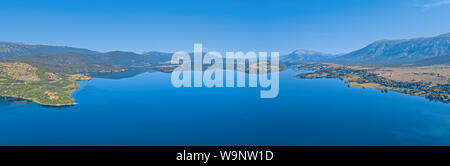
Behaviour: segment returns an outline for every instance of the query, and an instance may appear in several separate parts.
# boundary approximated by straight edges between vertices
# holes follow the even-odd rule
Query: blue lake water
[[[382,93],[378,90],[349,87],[338,79],[319,79],[305,80],[293,78],[298,72],[290,69],[280,73],[280,88],[279,97],[272,99],[259,99],[261,89],[255,88],[173,88],[170,82],[170,74],[158,72],[148,72],[130,78],[116,79],[95,78],[89,81],[80,82],[82,85],[73,95],[79,105],[68,107],[45,107],[34,103],[14,104],[4,101],[0,103],[0,145],[450,145],[450,104],[429,101],[423,98],[392,92]]]

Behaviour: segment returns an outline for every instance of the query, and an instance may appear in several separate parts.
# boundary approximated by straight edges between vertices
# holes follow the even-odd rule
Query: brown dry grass
[[[38,81],[40,80],[37,73],[37,68],[33,67],[30,65],[25,63],[15,62],[0,62],[0,75],[9,76],[16,80],[25,81]]]
[[[436,65],[434,66],[412,67],[377,67],[355,66],[344,66],[347,68],[358,70],[366,70],[377,75],[391,80],[403,82],[422,82],[427,83],[431,82],[435,84],[450,84],[450,65]],[[338,67],[342,67],[342,65],[328,64],[333,68]]]
[[[389,67],[390,68],[378,68],[373,71],[372,72],[378,75],[392,80],[406,82],[427,82],[425,83],[431,82],[437,84],[450,84],[450,66],[438,65],[440,66],[435,66],[413,67],[397,67],[393,68]]]

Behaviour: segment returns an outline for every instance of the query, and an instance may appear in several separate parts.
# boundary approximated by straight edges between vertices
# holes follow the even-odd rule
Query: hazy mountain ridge
[[[289,54],[280,56],[280,62],[286,64],[291,64],[307,62],[315,62],[322,61],[328,59],[335,58],[336,56],[337,55],[328,54],[316,51],[304,49],[298,49]]]
[[[0,42],[0,60],[14,57],[19,56],[31,54],[51,54],[66,53],[70,52],[86,54],[94,54],[99,52],[81,48],[76,48],[64,46],[60,46],[40,45],[35,45],[22,43],[6,42]]]
[[[332,61],[342,63],[373,64],[378,64],[401,63],[408,63],[428,58],[450,54],[450,33],[445,34],[433,37],[427,37],[410,39],[396,40],[382,40],[374,42],[363,48],[338,57]]]
[[[115,51],[102,53],[86,49],[61,46],[33,45],[20,43],[0,42],[0,60],[4,60],[24,62],[44,68],[54,72],[75,73],[86,73],[97,72],[120,71],[123,69],[141,67],[152,67],[170,64],[173,53],[159,52],[155,51],[138,54],[133,52]],[[342,55],[336,55],[323,53],[316,51],[301,49],[296,50],[289,54],[280,56],[280,64],[285,65],[292,65],[311,62],[326,62],[346,64],[377,64],[386,65],[390,64],[407,65],[420,65],[449,64],[450,46],[450,32],[439,36],[397,40],[383,40],[377,41],[361,49]],[[190,53],[191,61],[194,53]]]
[[[156,51],[152,51],[148,52],[145,52],[141,55],[144,55],[148,57],[150,61],[150,63],[154,65],[166,63],[169,63],[171,60],[173,53],[160,52]]]

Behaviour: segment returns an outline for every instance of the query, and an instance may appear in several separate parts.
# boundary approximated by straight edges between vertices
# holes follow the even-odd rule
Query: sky
[[[147,51],[161,51],[165,52],[186,51],[192,51],[194,43],[201,43],[206,51],[277,51],[285,55],[297,49],[309,49],[334,54],[345,53],[361,48],[374,41],[388,39],[399,39],[432,36],[450,32],[450,0],[263,0],[193,0],[189,1],[175,0],[146,1],[141,0],[0,0],[0,41],[17,42],[68,46],[86,48],[102,52],[120,50],[141,53]]]

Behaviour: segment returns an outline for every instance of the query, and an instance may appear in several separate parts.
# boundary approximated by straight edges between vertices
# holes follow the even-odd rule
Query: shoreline
[[[74,103],[60,104],[48,104],[40,102],[35,99],[25,98],[12,95],[0,95],[0,97],[3,97],[12,98],[24,100],[34,103],[38,104],[42,106],[58,107],[71,106],[78,104],[79,103],[73,102]]]
[[[301,73],[296,75],[296,78],[301,79],[333,78],[336,78],[342,80],[349,86],[361,88],[365,88],[376,89],[386,92],[391,91],[410,95],[411,96],[417,96],[425,98],[431,101],[436,101],[447,104],[450,104],[450,96],[446,90],[447,85],[427,83],[421,82],[406,82],[388,79],[371,72],[367,69],[355,69],[350,66],[335,66],[324,64],[310,64],[310,66],[298,66],[297,65],[298,69],[304,70],[308,69],[311,70],[315,70],[315,72],[309,73]]]

